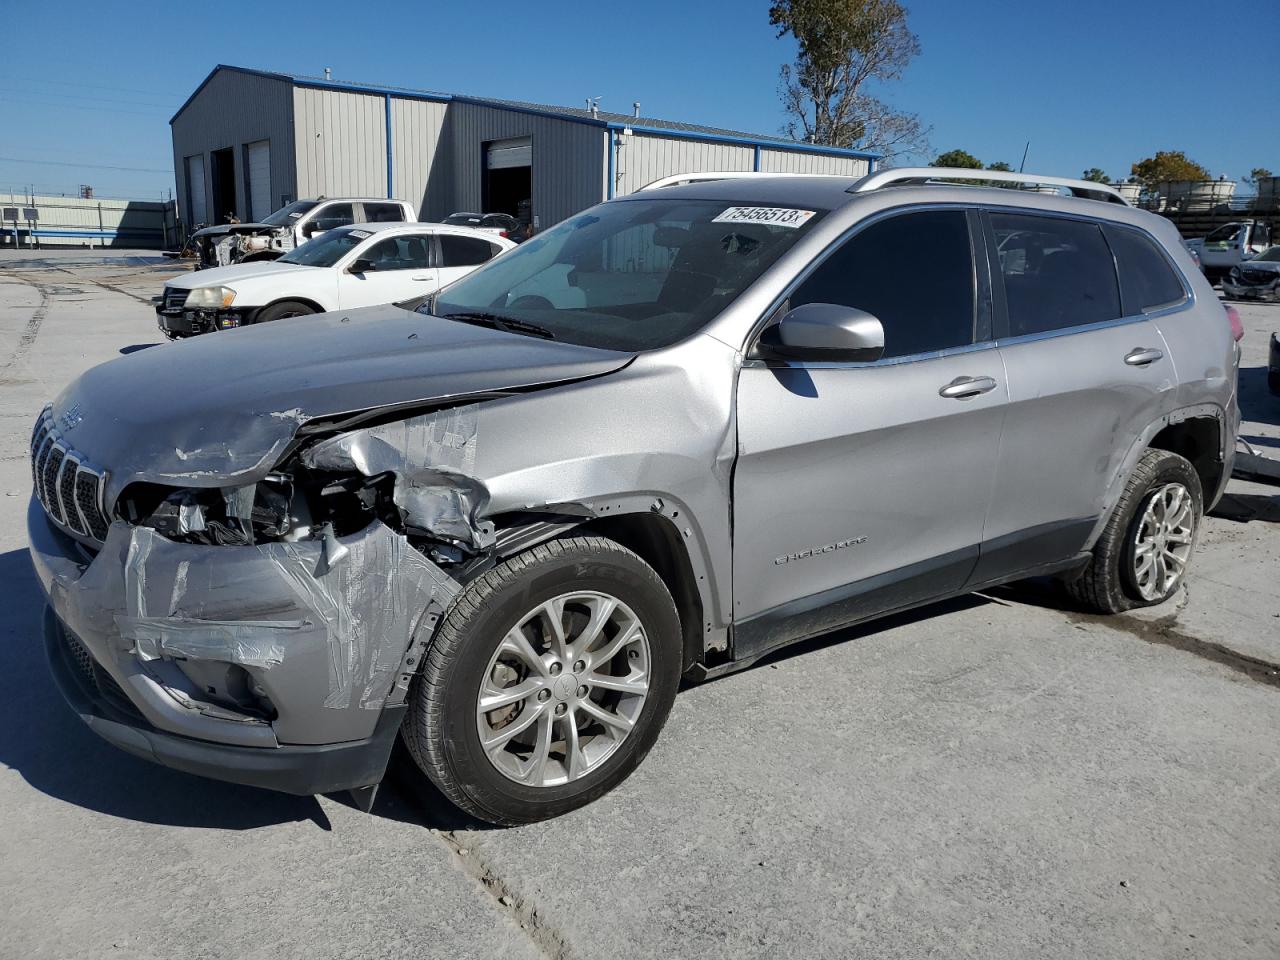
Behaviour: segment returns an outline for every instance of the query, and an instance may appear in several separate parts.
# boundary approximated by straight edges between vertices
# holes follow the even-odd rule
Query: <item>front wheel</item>
[[[653,746],[673,702],[682,662],[679,618],[664,582],[639,556],[612,541],[594,536],[552,541],[506,561],[468,585],[449,610],[434,640],[412,694],[403,732],[411,756],[447,798],[475,817],[497,824],[527,823],[554,817],[591,802],[625,779]]]
[[[1194,546],[1203,509],[1203,495],[1200,479],[1191,463],[1177,454],[1160,450],[1147,450],[1138,461],[1084,569],[1065,583],[1070,594],[1086,608],[1100,613],[1116,613],[1137,607],[1155,605],[1171,598],[1182,585]]]
[[[254,323],[264,323],[287,318],[315,314],[315,310],[307,304],[293,301],[284,301],[270,306],[260,311],[254,319]]]

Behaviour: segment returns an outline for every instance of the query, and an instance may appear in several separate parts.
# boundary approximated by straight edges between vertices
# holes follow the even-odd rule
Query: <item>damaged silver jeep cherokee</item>
[[[735,177],[645,190],[575,216],[446,289],[415,311],[389,306],[305,318],[309,335],[300,342],[287,321],[131,354],[88,371],[40,415],[32,440],[31,554],[49,601],[45,637],[58,686],[92,729],[131,753],[197,774],[304,794],[349,789],[370,803],[397,734],[444,795],[478,818],[508,824],[555,816],[596,798],[626,777],[653,745],[682,677],[701,679],[742,667],[787,644],[852,623],[1031,574],[1059,574],[1087,607],[1113,612],[1166,600],[1182,581],[1202,514],[1227,482],[1237,426],[1235,345],[1224,311],[1166,220],[1130,208],[1105,186],[1058,180],[1074,197],[930,182],[974,171],[896,170],[863,178]]]

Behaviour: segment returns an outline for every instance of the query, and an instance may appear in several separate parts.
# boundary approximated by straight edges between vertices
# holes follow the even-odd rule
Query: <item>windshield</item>
[[[311,200],[297,200],[285,206],[266,217],[262,222],[269,225],[278,226],[290,225],[316,206],[319,201]]]
[[[1235,240],[1237,235],[1241,230],[1243,225],[1239,223],[1229,223],[1211,232],[1205,239],[1206,243],[1210,243],[1227,242]]]
[[[288,254],[279,258],[279,262],[319,267],[328,267],[332,266],[371,235],[367,230],[334,229],[300,245]]]
[[[723,201],[648,199],[608,202],[574,216],[444,289],[435,300],[433,312],[441,316],[477,313],[534,326],[562,341],[635,352],[665,346],[694,333],[717,315],[819,220],[821,211],[739,205]]]
[[[1280,262],[1280,245],[1269,247],[1266,251],[1253,258],[1253,262],[1261,261],[1270,262]]]
[[[457,213],[444,218],[443,224],[450,225],[466,226],[479,224],[482,218],[480,214],[461,213]]]

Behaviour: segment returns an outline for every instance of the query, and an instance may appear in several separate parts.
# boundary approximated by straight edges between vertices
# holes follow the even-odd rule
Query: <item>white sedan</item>
[[[171,339],[289,317],[403,301],[431,294],[516,245],[503,237],[467,228],[417,223],[367,223],[332,229],[274,261],[245,263],[201,271],[169,280],[161,297],[155,298],[158,326]]]

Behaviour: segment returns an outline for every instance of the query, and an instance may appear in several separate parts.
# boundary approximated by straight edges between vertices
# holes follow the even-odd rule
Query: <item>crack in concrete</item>
[[[73,277],[82,282],[86,282],[129,297],[149,306],[153,305],[151,298],[136,294],[119,286],[84,276],[62,267],[56,266],[52,268]]]
[[[550,960],[573,960],[575,955],[567,939],[558,931],[547,924],[530,901],[509,887],[505,882],[473,847],[467,846],[454,830],[434,831],[450,849],[460,870],[478,882],[502,913],[511,919],[526,934],[537,949]]]
[[[8,359],[0,366],[0,370],[9,369],[24,360],[38,336],[42,324],[48,312],[49,304],[49,292],[44,285],[15,275],[9,271],[0,271],[0,273],[14,281],[34,287],[40,295],[40,302],[33,312],[19,338],[17,346]]]

